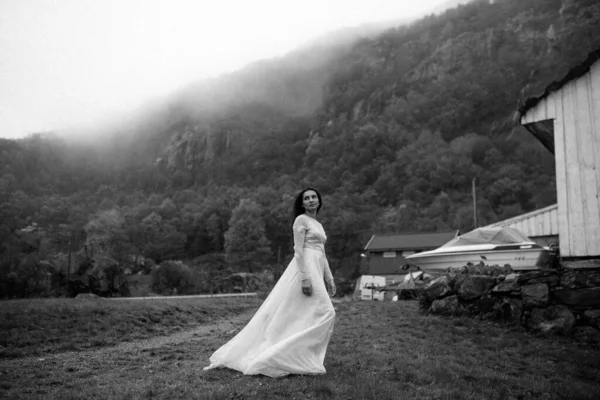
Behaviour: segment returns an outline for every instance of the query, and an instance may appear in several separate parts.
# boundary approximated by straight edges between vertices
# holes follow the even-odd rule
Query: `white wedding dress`
[[[210,365],[204,369],[223,367],[234,369],[248,375],[260,374],[272,377],[279,377],[291,374],[324,374],[326,371],[323,364],[327,348],[333,329],[335,312],[324,282],[333,283],[333,278],[324,251],[326,236],[322,226],[318,221],[302,213],[296,219],[293,226],[294,238],[294,257],[277,283],[254,316],[240,332],[210,357]],[[302,293],[301,283],[304,278],[310,278],[312,286],[312,296],[307,296]]]

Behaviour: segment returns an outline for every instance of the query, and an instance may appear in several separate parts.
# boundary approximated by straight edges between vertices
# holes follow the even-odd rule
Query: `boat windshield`
[[[478,228],[472,231],[466,233],[455,238],[441,247],[450,247],[480,244],[511,244],[527,242],[531,243],[532,240],[514,228],[506,227],[500,228]]]

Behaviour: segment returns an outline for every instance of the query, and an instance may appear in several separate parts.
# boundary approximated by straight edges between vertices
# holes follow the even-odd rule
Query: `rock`
[[[431,313],[441,315],[458,315],[462,314],[463,310],[458,301],[458,297],[456,295],[452,295],[438,300],[434,300],[429,310]]]
[[[560,285],[567,289],[574,289],[585,288],[600,287],[600,270],[580,270],[578,271],[568,271],[563,274],[560,280]]]
[[[600,310],[587,310],[583,312],[582,319],[585,324],[596,328],[600,329]]]
[[[574,327],[575,321],[575,317],[568,307],[561,305],[557,305],[544,308],[537,308],[533,309],[527,323],[528,328],[537,333],[549,334],[548,333],[568,335]]]
[[[479,305],[476,303],[469,303],[471,304],[466,304],[464,305],[464,309],[466,312],[472,316],[475,316],[480,314],[480,312]]]
[[[493,297],[486,295],[480,298],[476,303],[476,307],[471,308],[471,312],[475,311],[485,319],[495,319],[500,318],[500,311],[498,305],[500,301],[497,297]]]
[[[536,278],[528,280],[526,284],[544,283],[548,285],[549,287],[554,288],[559,284],[559,277],[557,276],[548,276],[546,277]]]
[[[600,287],[593,288],[580,289],[568,290],[562,290],[553,292],[553,298],[558,302],[571,306],[600,308]]]
[[[518,299],[508,299],[504,298],[502,302],[497,304],[498,310],[502,319],[511,323],[520,324],[523,312],[523,308],[522,301]]]
[[[93,298],[97,298],[101,297],[93,293],[78,293],[75,298],[78,299],[87,299]]]
[[[524,306],[535,307],[539,307],[547,305],[549,297],[549,290],[547,285],[543,283],[537,283],[539,284],[527,285],[521,287],[521,294]]]
[[[488,295],[484,295],[476,300],[465,305],[463,305],[464,310],[473,316],[478,316],[484,319],[494,319],[498,318],[500,314],[498,304],[502,300],[498,298]]]
[[[518,282],[518,274],[510,274],[502,281],[495,286],[492,290],[492,294],[504,295],[518,293],[520,293],[521,287]]]
[[[578,341],[589,344],[600,344],[600,330],[597,329],[590,326],[579,326],[574,328],[572,333],[574,338]]]
[[[545,269],[547,270],[542,270],[525,272],[520,274],[518,279],[519,283],[523,285],[528,283],[532,280],[539,280],[550,277],[558,275],[558,271],[553,269]],[[531,282],[532,283],[546,283],[541,281],[536,282]]]
[[[440,298],[445,296],[451,292],[450,288],[448,284],[449,278],[444,275],[430,282],[423,290],[423,294],[426,299],[430,301],[435,299]]]
[[[485,314],[494,313],[498,311],[497,304],[499,303],[499,299],[492,297],[488,295],[483,296],[477,300],[477,304],[481,314],[482,313]]]
[[[447,273],[448,279],[448,285],[450,289],[453,293],[457,291],[457,290],[460,286],[469,276],[466,272],[461,273],[461,270],[451,270]]]
[[[565,268],[572,269],[600,269],[600,259],[594,258],[595,259],[581,260],[563,260],[562,263]],[[599,270],[595,272],[600,272]]]
[[[494,276],[480,275],[469,275],[460,285],[457,289],[458,294],[460,298],[466,300],[470,300],[478,298],[489,292],[496,284],[496,279]]]
[[[483,320],[496,320],[500,317],[497,315],[499,315],[497,311],[493,311],[488,313],[483,313],[479,315],[479,318]]]

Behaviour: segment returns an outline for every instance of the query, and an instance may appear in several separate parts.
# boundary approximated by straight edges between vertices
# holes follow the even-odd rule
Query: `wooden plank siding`
[[[562,257],[575,257],[600,256],[600,70],[600,61],[596,61],[587,73],[566,83],[559,89],[550,93],[522,116],[521,121],[522,125],[553,119],[556,171],[557,199],[558,210],[557,219],[560,240],[560,249]],[[536,220],[538,224],[547,224],[548,220],[543,222]],[[538,230],[530,225],[526,230]]]
[[[562,93],[563,123],[564,141],[565,151],[566,177],[567,206],[570,223],[570,230],[569,241],[571,245],[572,254],[582,255],[586,254],[585,241],[584,219],[581,184],[580,180],[579,147],[581,141],[578,137],[576,122],[577,116],[577,110],[574,103],[574,82],[570,82],[558,93]]]
[[[589,145],[593,150],[595,157],[595,168],[597,188],[596,197],[596,205],[598,214],[600,217],[600,63],[597,62],[591,66],[589,76],[589,86],[590,84],[589,96],[593,146]],[[597,254],[600,254],[600,237],[596,243],[593,251]],[[600,218],[597,223],[596,228],[600,231]],[[600,232],[596,232],[599,236]]]
[[[547,98],[554,105],[553,109],[555,117],[554,124],[555,150],[555,166],[558,210],[561,210],[558,214],[559,231],[560,248],[561,254],[571,254],[570,228],[569,215],[567,211],[568,208],[566,167],[565,158],[565,139],[563,119],[563,111],[561,97],[559,93],[554,93]]]
[[[575,106],[578,116],[575,121],[578,135],[580,153],[579,157],[580,169],[580,180],[582,192],[583,214],[585,234],[585,249],[586,254],[600,254],[600,218],[598,193],[600,193],[600,182],[596,179],[597,165],[600,169],[600,155],[595,155],[595,138],[596,134],[592,131],[592,116],[594,113],[593,102],[590,101],[592,88],[591,85],[591,74],[588,73],[575,82]],[[600,113],[600,107],[596,110]]]

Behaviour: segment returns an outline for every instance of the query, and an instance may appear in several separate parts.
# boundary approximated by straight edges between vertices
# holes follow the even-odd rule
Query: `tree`
[[[111,210],[101,211],[95,214],[94,218],[89,221],[84,228],[86,235],[85,245],[89,256],[93,258],[96,257],[106,257],[114,259],[123,258],[126,241],[126,237],[123,230],[124,219],[120,211],[116,209]]]
[[[508,177],[504,177],[494,182],[488,189],[488,193],[487,197],[494,208],[498,209],[504,206],[513,205],[517,204],[527,210],[531,198],[531,194],[523,184],[524,183]]]
[[[166,219],[166,220],[175,218],[177,216],[178,212],[177,207],[173,201],[169,198],[166,198],[162,203],[158,211],[162,218]]]
[[[225,248],[229,261],[240,267],[244,267],[250,272],[255,271],[257,267],[272,259],[272,254],[269,241],[265,235],[265,227],[260,206],[255,202],[249,199],[242,199],[238,205],[233,211],[229,223],[229,228],[225,235]]]
[[[210,242],[211,246],[214,251],[221,251],[223,247],[223,235],[221,223],[219,216],[215,213],[212,213],[206,221],[206,230],[210,238]]]
[[[450,216],[453,206],[451,198],[444,192],[440,192],[436,197],[429,207],[424,211],[424,216],[433,219],[438,218],[446,224],[446,227],[450,222]]]
[[[175,259],[179,258],[183,253],[186,240],[185,234],[180,232],[168,221],[164,221],[161,216],[154,212],[142,220],[142,229],[145,241],[143,249],[144,255],[152,258],[155,262],[159,263],[164,260]]]

